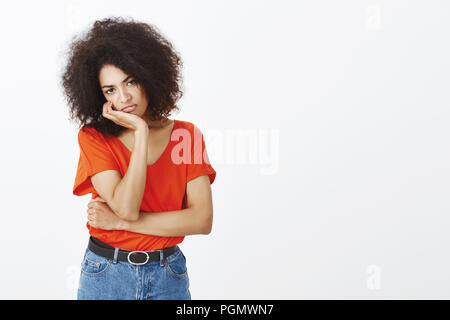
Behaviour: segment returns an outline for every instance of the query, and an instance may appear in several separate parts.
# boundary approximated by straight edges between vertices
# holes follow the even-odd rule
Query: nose
[[[122,104],[125,103],[130,100],[130,95],[126,89],[120,89],[119,92],[119,97]]]

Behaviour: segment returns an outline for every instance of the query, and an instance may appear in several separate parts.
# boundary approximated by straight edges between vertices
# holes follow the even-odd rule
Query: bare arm
[[[188,208],[180,210],[154,213],[145,212],[141,211],[138,220],[134,221],[129,221],[119,218],[107,205],[103,204],[99,201],[90,202],[88,206],[88,216],[89,222],[93,227],[109,230],[126,230],[138,233],[161,236],[183,236],[197,234],[208,234],[211,232],[213,219],[213,210],[211,188],[208,176],[204,175],[192,180],[187,183],[186,193],[187,193]]]
[[[120,227],[122,229],[134,232],[160,236],[183,236],[197,234],[208,234],[211,232],[213,219],[213,211],[211,187],[208,176],[204,175],[192,180],[187,183],[187,191],[188,208],[182,210],[154,213],[140,212],[139,220],[133,221],[124,221]]]
[[[123,220],[120,229],[134,232],[152,235],[172,237],[199,234],[210,234],[210,229],[206,227],[206,222],[204,226],[199,219],[203,213],[199,212],[194,209],[183,209],[181,210],[155,213],[148,213],[141,210],[139,219],[135,221],[129,221]]]
[[[107,203],[114,212],[121,218],[127,220],[136,220],[139,216],[139,211],[145,190],[147,163],[148,129],[143,128],[142,130],[136,130],[134,146],[127,171],[122,179],[119,172],[114,170],[103,171],[96,174],[91,177],[91,181],[96,191]]]
[[[108,170],[97,173],[91,177],[92,184],[99,195],[120,218],[127,220],[137,220],[139,217],[139,212],[145,190],[147,166],[148,135],[149,131],[145,121],[134,115],[126,114],[123,112],[113,112],[117,115],[113,119],[118,123],[127,124],[134,132],[134,146],[126,173],[122,178],[119,172],[115,170]]]

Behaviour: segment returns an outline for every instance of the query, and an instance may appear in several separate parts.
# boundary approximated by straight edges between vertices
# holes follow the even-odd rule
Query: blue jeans
[[[77,299],[80,300],[145,300],[149,299],[154,300],[190,300],[189,281],[186,265],[186,259],[181,249],[177,246],[176,252],[165,258],[161,255],[160,261],[152,261],[142,265],[134,265],[129,263],[106,258],[100,256],[94,253],[87,248],[81,266],[81,271]]]

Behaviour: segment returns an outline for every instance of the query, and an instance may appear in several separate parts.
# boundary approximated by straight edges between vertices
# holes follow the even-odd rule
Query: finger
[[[99,202],[106,202],[106,201],[99,197],[98,197],[94,199],[91,199],[88,204],[90,203]]]
[[[96,198],[95,199],[96,202],[97,200],[101,202],[107,202],[99,196]]]
[[[110,102],[107,106],[108,112],[111,113],[115,111],[112,107],[113,107],[112,103]]]
[[[111,106],[113,105],[111,101],[107,101],[103,106],[103,114],[105,114],[105,115],[110,117],[112,115],[111,112],[112,111]]]
[[[121,116],[123,113],[111,103],[109,107],[110,114],[116,117],[117,119],[117,116]]]
[[[102,116],[105,118],[110,119],[110,115],[108,113],[106,104],[105,106],[104,104],[102,112]]]
[[[111,104],[108,104],[107,108],[107,112],[108,118],[109,119],[116,123],[119,123],[120,120],[119,119],[117,116],[117,111],[112,110]]]
[[[105,206],[105,204],[103,202],[99,201],[95,201],[93,202],[89,204],[88,203],[88,208],[97,209],[103,207],[101,206]]]

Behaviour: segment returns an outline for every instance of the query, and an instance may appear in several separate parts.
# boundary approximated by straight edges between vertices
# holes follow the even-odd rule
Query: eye
[[[126,83],[129,84],[131,83],[134,84],[137,82],[135,80],[131,80]],[[111,92],[110,91],[114,89],[112,88],[105,91],[106,94],[110,94]]]

